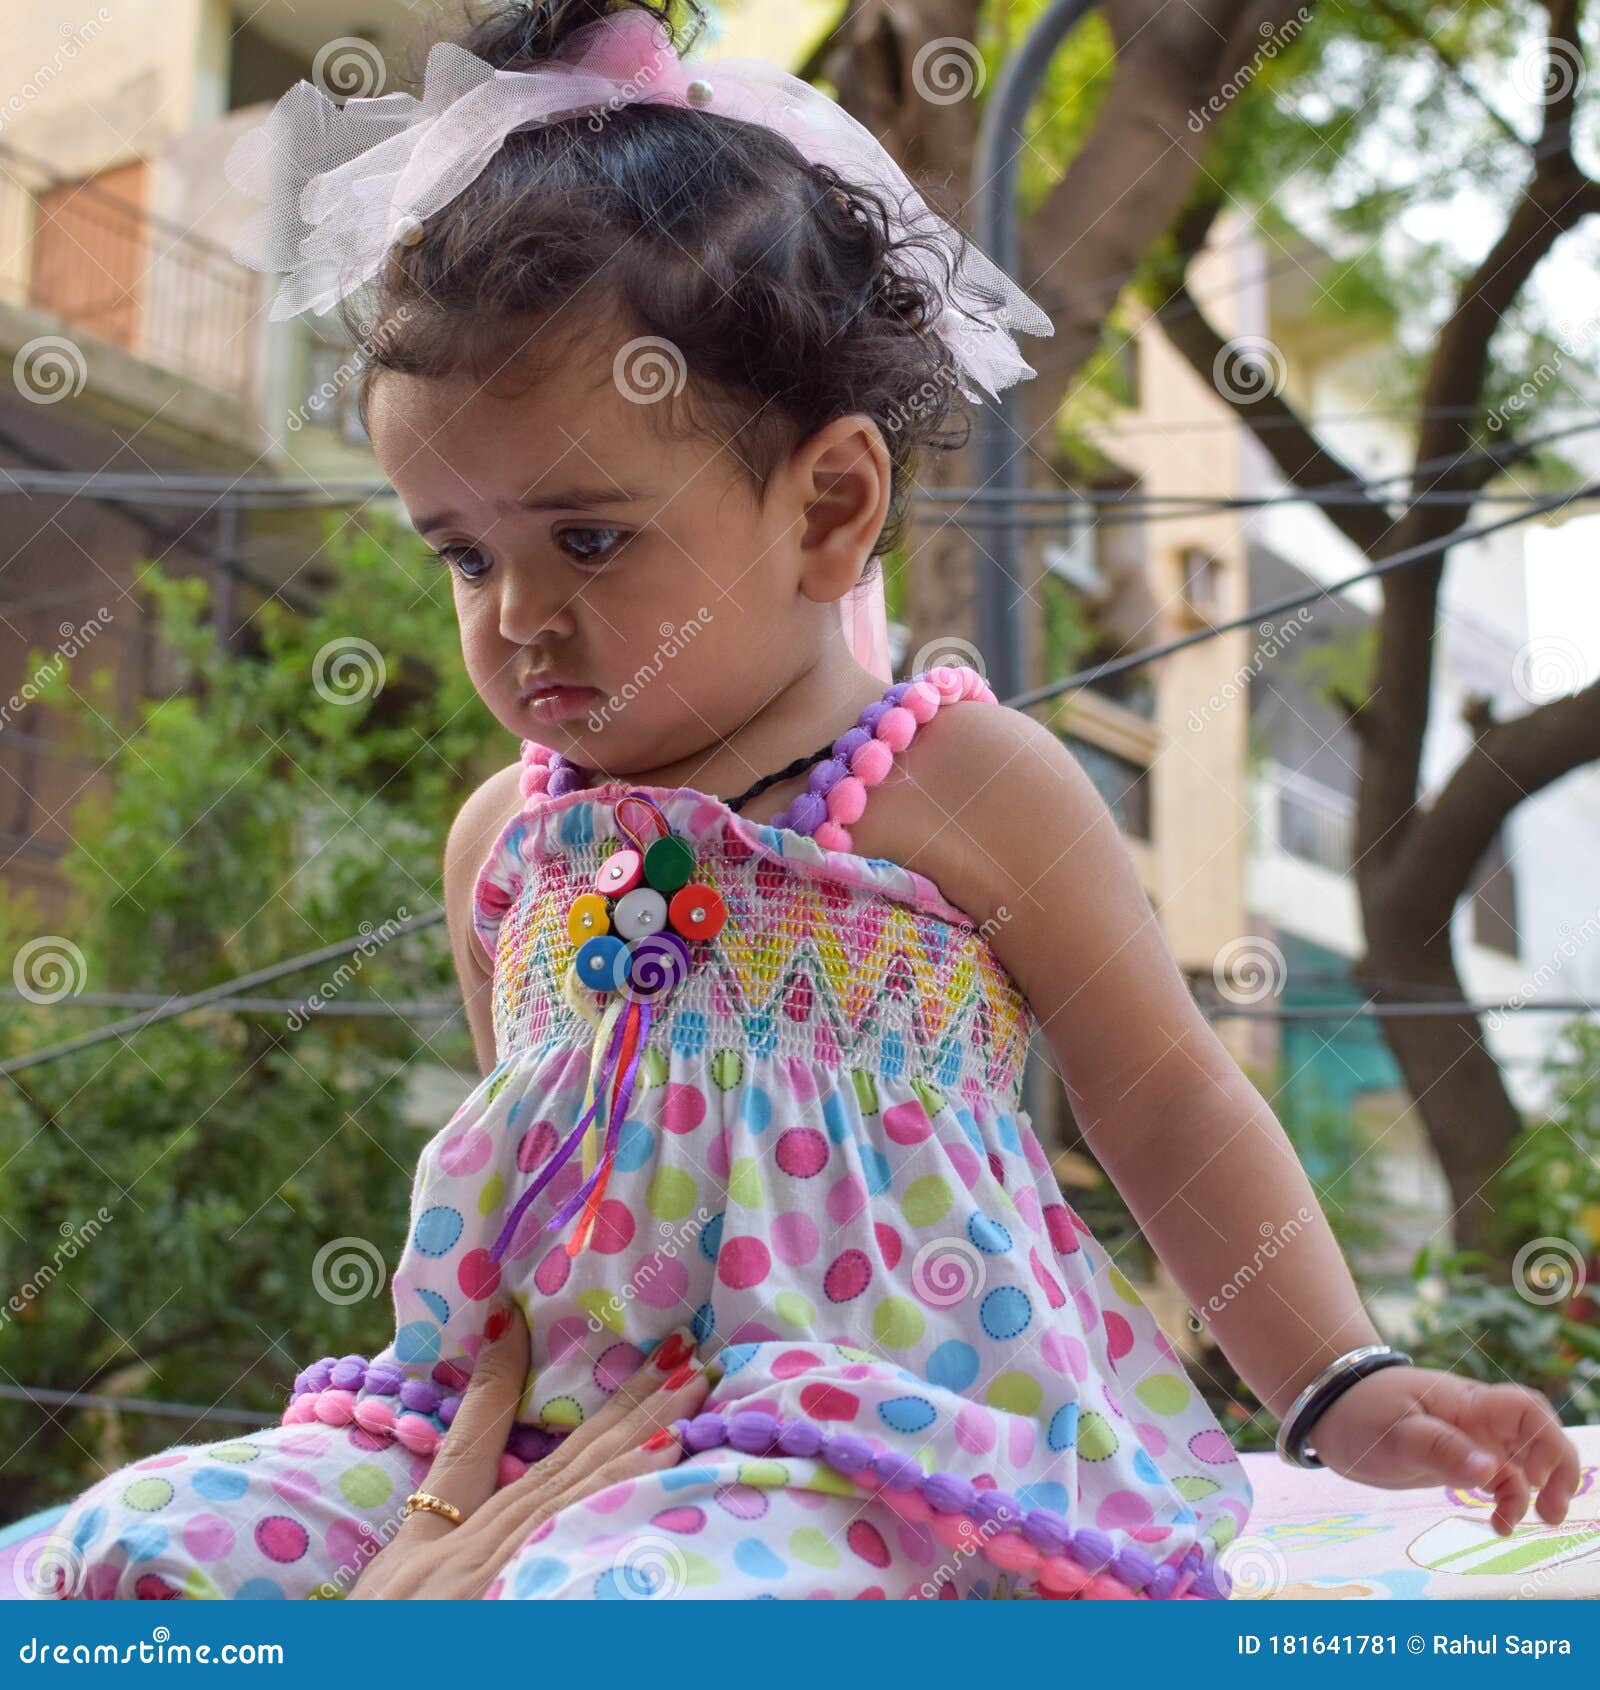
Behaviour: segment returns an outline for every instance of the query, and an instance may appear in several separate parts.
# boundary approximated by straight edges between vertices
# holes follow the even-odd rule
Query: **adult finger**
[[[553,1497],[586,1494],[609,1483],[610,1463],[668,1427],[673,1420],[695,1414],[709,1389],[700,1360],[694,1355],[688,1333],[678,1333],[658,1347],[658,1351],[634,1371],[598,1411],[569,1433],[551,1453],[485,1504],[475,1525],[485,1532],[499,1534],[506,1520],[525,1521],[530,1531]]]
[[[534,1475],[530,1472],[490,1500],[471,1522],[471,1531],[494,1544],[484,1552],[485,1583],[516,1556],[532,1532],[566,1508],[595,1497],[607,1488],[675,1465],[683,1458],[682,1446],[669,1423],[695,1415],[711,1386],[702,1369],[692,1366],[680,1384],[677,1372],[649,1390],[648,1369],[642,1367],[633,1378],[643,1380],[648,1392],[622,1424],[632,1440],[643,1428],[645,1436],[629,1442],[597,1462],[578,1462],[534,1488],[524,1488]]]
[[[530,1339],[525,1319],[515,1303],[504,1303],[492,1309],[485,1324],[485,1342],[478,1353],[459,1408],[438,1449],[421,1488],[458,1508],[464,1517],[470,1517],[495,1493],[500,1462],[526,1383],[530,1357]],[[435,1537],[454,1529],[451,1521],[424,1510],[409,1516],[402,1530],[424,1523],[414,1536]]]

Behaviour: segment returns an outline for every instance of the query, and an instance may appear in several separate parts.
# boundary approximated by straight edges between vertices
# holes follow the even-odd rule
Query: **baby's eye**
[[[491,561],[480,547],[465,545],[448,545],[437,550],[435,555],[467,580],[477,580],[491,568]]]
[[[626,531],[611,528],[574,527],[561,530],[556,538],[575,560],[584,563],[594,563],[602,561],[619,548],[628,535]]]

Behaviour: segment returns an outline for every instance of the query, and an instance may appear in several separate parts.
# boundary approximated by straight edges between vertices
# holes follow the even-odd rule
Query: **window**
[[[1184,547],[1180,554],[1180,563],[1183,599],[1187,608],[1198,616],[1208,618],[1215,616],[1220,609],[1220,582],[1222,566],[1220,559],[1203,547]]]
[[[361,445],[367,441],[357,407],[360,362],[355,349],[312,338],[307,342],[306,363],[306,394],[300,410],[300,419],[305,425],[333,429],[352,444]]]

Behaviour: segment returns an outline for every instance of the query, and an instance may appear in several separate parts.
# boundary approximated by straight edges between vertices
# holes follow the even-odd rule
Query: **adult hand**
[[[500,1331],[479,1352],[466,1392],[420,1489],[456,1506],[464,1517],[461,1525],[427,1509],[413,1512],[360,1574],[350,1595],[365,1599],[479,1599],[533,1531],[558,1511],[619,1481],[675,1466],[682,1448],[667,1426],[698,1411],[710,1386],[685,1328],[664,1341],[604,1405],[512,1483],[496,1491],[497,1470],[528,1375],[529,1334],[521,1311],[512,1303],[490,1317],[485,1332]]]
[[[1362,1483],[1384,1488],[1414,1488],[1444,1483],[1475,1488],[1494,1495],[1493,1527],[1501,1535],[1509,1535],[1527,1511],[1531,1491],[1537,1491],[1536,1511],[1548,1525],[1562,1523],[1581,1475],[1580,1455],[1545,1396],[1530,1388],[1510,1383],[1486,1384],[1432,1369],[1394,1366],[1369,1375],[1347,1389],[1313,1424],[1308,1441],[1326,1466]]]

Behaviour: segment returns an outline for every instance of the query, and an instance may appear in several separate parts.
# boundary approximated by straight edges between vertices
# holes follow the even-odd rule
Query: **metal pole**
[[[1028,602],[1021,576],[1017,500],[1024,488],[1021,409],[1015,385],[980,406],[975,423],[976,485],[998,495],[975,527],[990,540],[977,548],[977,631],[990,685],[999,699],[1012,699],[1027,688]],[[1054,0],[1004,67],[983,110],[977,142],[974,224],[979,244],[1005,272],[1016,280],[1021,258],[1017,211],[1017,163],[1024,137],[1022,128],[1039,84],[1061,41],[1092,8],[1093,0]],[[1031,1119],[1038,1119],[1043,1099],[1040,1054],[1031,1048],[1024,1065],[1023,1104]]]
[[[980,521],[969,524],[990,537],[988,546],[978,548],[977,631],[989,682],[998,697],[1008,699],[1027,686],[1027,599],[1021,574],[1014,502],[1024,486],[1021,409],[1015,385],[979,407],[974,430],[977,486],[999,495]],[[979,246],[1015,280],[1021,257],[1017,215],[1018,158],[1024,137],[1023,124],[1045,72],[1062,40],[1092,8],[1093,0],[1055,0],[1005,65],[983,110],[977,142],[974,225]]]
[[[226,654],[231,650],[237,619],[237,578],[236,567],[239,545],[239,513],[237,504],[231,501],[223,505],[219,515],[219,537],[217,554],[215,558],[216,592],[214,603],[215,637],[219,650]]]

